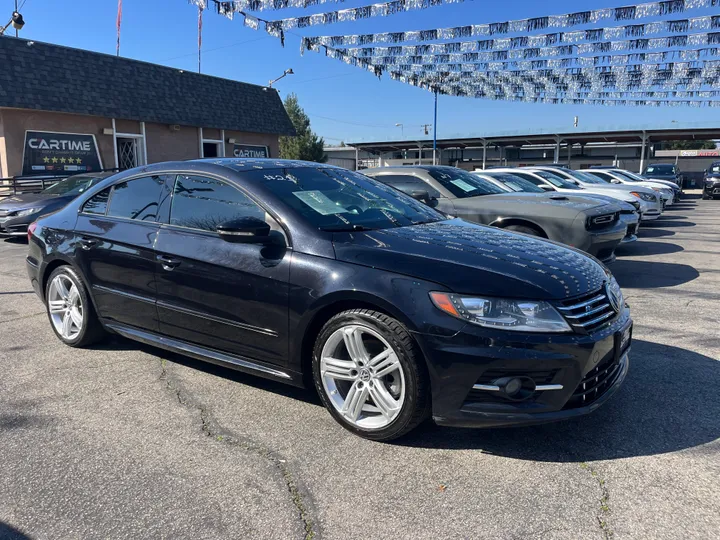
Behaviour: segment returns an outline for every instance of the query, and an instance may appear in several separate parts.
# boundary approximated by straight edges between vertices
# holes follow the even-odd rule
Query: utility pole
[[[433,136],[433,165],[436,165],[437,135],[437,105],[438,93],[436,88],[434,98],[434,113]]]
[[[18,12],[18,0],[15,0],[15,12]],[[19,37],[19,31],[16,27],[15,29],[15,36],[16,38]]]

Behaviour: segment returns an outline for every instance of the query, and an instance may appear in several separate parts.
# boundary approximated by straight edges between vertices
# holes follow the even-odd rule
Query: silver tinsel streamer
[[[634,13],[637,20],[648,17],[643,13],[677,13],[714,6],[720,6],[720,0],[683,0],[677,4],[683,8],[672,12],[668,1],[645,4],[629,8],[604,9],[567,15],[547,17],[536,19],[526,19],[502,23],[484,24],[409,32],[386,32],[373,34],[326,36],[317,36],[309,38],[326,45],[335,46],[381,43],[396,43],[416,41],[426,41],[456,38],[455,34],[462,33],[467,36],[487,36],[512,33],[531,32],[545,28],[567,28],[583,24],[595,23],[606,20],[625,21],[630,19],[621,16],[622,10],[629,9],[624,13]],[[675,30],[672,23],[677,21],[665,21],[657,23],[621,26],[617,30],[610,28],[599,30],[613,32],[627,32],[631,29],[644,35],[662,32],[683,32],[687,30]],[[690,24],[698,25],[693,29],[705,29],[703,26],[712,24],[713,17],[707,16],[683,20]],[[586,31],[580,31],[576,33],[585,35]],[[639,27],[646,27],[643,32]]]

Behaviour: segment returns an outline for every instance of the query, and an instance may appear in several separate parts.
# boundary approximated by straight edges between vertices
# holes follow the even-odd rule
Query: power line
[[[210,49],[203,50],[203,54],[215,51],[233,47],[242,45],[254,42],[261,40],[267,39],[271,36],[263,36],[253,39],[244,41],[218,47]],[[192,56],[196,56],[197,53],[191,53],[161,60],[162,62]]]

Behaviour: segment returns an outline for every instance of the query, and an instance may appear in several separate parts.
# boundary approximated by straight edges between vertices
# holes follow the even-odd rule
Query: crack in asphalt
[[[280,473],[303,525],[304,533],[303,540],[317,540],[321,537],[313,519],[307,490],[301,488],[284,459],[283,459],[274,451],[245,437],[237,435],[219,425],[212,415],[207,409],[197,402],[177,378],[172,377],[167,367],[167,360],[162,358],[160,380],[165,381],[165,389],[175,395],[180,405],[197,410],[199,414],[201,423],[201,430],[204,434],[220,443],[233,446],[254,454],[270,462]]]
[[[40,315],[44,315],[47,313],[44,311],[42,312],[37,313],[21,316],[16,318],[4,320],[0,321],[0,324],[3,324],[11,322],[30,318],[35,317]]]
[[[598,484],[601,493],[599,511],[596,517],[599,527],[604,536],[605,540],[609,540],[613,537],[614,533],[609,522],[611,511],[609,504],[610,494],[605,481],[591,465],[583,461],[579,466],[583,469],[589,471],[592,477]]]

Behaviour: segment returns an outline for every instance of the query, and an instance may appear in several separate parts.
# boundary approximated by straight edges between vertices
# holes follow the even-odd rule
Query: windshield
[[[608,186],[606,182],[593,175],[586,172],[581,171],[577,170],[565,170],[564,172],[575,178],[581,182],[589,184],[602,185]]]
[[[720,164],[712,164],[707,171],[709,174],[712,173],[720,173]]]
[[[614,170],[613,173],[614,174],[630,181],[633,182],[645,181],[646,179],[639,177],[636,176],[631,173],[627,172],[629,171]]]
[[[507,173],[491,172],[483,172],[483,174],[501,182],[514,192],[544,193],[544,190],[527,180],[515,175]]]
[[[676,167],[671,164],[660,164],[656,165],[652,165],[647,167],[644,174],[646,174],[674,175],[676,172]]]
[[[556,187],[564,189],[570,189],[578,190],[583,189],[571,182],[554,173],[548,171],[540,170],[534,170],[536,171],[531,171],[546,180],[552,184]]]
[[[42,191],[43,194],[56,195],[78,195],[94,184],[99,179],[95,177],[82,175],[77,175],[65,179]]]
[[[463,170],[449,167],[440,169],[428,169],[428,173],[445,188],[458,198],[465,198],[484,195],[495,194],[504,194],[506,191],[490,182]]]
[[[438,221],[447,219],[444,215],[406,195],[377,181],[357,173],[337,168],[308,168],[261,170],[244,173],[260,182],[310,223],[322,230],[333,231],[355,231],[392,228]]]

